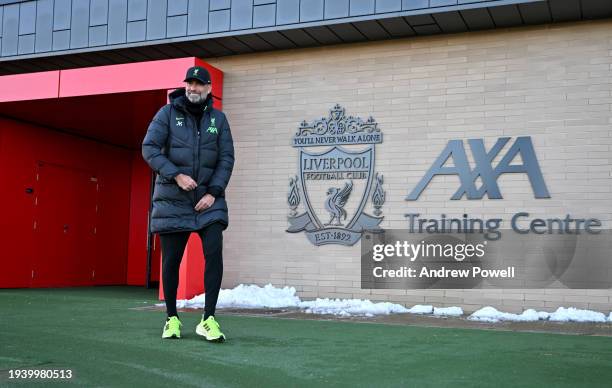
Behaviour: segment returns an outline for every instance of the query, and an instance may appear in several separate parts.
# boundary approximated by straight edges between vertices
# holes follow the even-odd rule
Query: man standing
[[[170,103],[161,108],[153,118],[142,144],[142,155],[151,168],[158,173],[155,182],[151,220],[151,232],[160,234],[162,253],[162,278],[167,313],[167,317],[161,338],[180,338],[181,323],[176,310],[176,300],[180,263],[189,237],[192,232],[198,233],[201,239],[205,256],[204,284],[206,293],[204,314],[196,329],[197,334],[205,337],[207,341],[223,342],[225,338],[214,316],[223,273],[222,246],[222,232],[228,227],[228,211],[225,199],[225,191],[232,173],[234,162],[234,147],[229,124],[224,113],[214,108],[210,75],[205,68],[197,66],[188,69],[185,80],[186,86],[170,93]]]

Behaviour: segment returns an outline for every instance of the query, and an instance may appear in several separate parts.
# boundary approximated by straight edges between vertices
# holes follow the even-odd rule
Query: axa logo
[[[499,162],[493,167],[493,162],[511,139],[510,137],[500,137],[490,150],[486,150],[483,139],[471,139],[467,140],[474,162],[474,169],[470,166],[463,140],[450,140],[444,149],[423,177],[405,199],[411,201],[417,200],[423,191],[436,175],[457,175],[461,183],[457,191],[452,195],[451,200],[461,199],[465,195],[467,199],[482,199],[486,193],[488,199],[503,199],[497,180],[502,174],[511,173],[519,173],[526,174],[530,182],[535,198],[550,198],[534,149],[531,137],[527,136],[517,138]],[[513,163],[520,155],[521,163]],[[450,159],[454,166],[446,166]]]

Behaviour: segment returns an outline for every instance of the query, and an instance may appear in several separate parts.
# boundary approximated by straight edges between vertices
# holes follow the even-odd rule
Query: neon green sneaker
[[[201,336],[204,336],[206,340],[213,342],[224,342],[226,338],[224,334],[220,330],[219,323],[215,320],[214,316],[210,316],[205,320],[202,318],[201,322],[197,325],[196,329],[196,333]]]
[[[174,338],[178,339],[181,338],[180,329],[182,325],[181,321],[175,316],[171,316],[166,322],[164,326],[162,335],[162,339]]]

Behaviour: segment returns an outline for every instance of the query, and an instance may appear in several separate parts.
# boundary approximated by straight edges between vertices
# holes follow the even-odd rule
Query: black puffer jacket
[[[186,105],[185,88],[175,90],[170,95],[170,103],[161,108],[153,118],[142,144],[142,155],[151,168],[157,172],[153,197],[153,207],[151,217],[151,232],[158,233],[198,230],[215,221],[228,225],[228,211],[224,193],[232,173],[234,162],[234,153],[233,142],[228,121],[224,113],[212,108],[212,96],[208,97],[199,127],[194,116],[187,111]],[[173,178],[180,173],[188,175],[197,182],[197,189],[190,191],[183,191]],[[194,209],[197,203],[208,192],[216,198],[212,206],[204,211],[198,212]]]

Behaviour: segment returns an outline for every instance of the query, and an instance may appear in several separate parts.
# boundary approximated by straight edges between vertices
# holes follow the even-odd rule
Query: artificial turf
[[[165,313],[158,311],[132,309],[157,303],[157,291],[133,287],[96,287],[86,288],[0,290],[0,385],[54,385],[151,387],[176,385],[185,386],[309,386],[321,384],[356,386],[480,386],[484,387],[549,386],[609,386],[612,379],[612,338],[606,337],[404,326],[336,321],[301,320],[266,317],[225,316],[219,310],[216,316],[229,340],[222,344],[208,343],[194,333],[194,329],[201,316],[200,312],[181,312],[183,338],[179,340],[160,339]],[[74,377],[69,380],[8,380],[9,368],[71,369]]]

